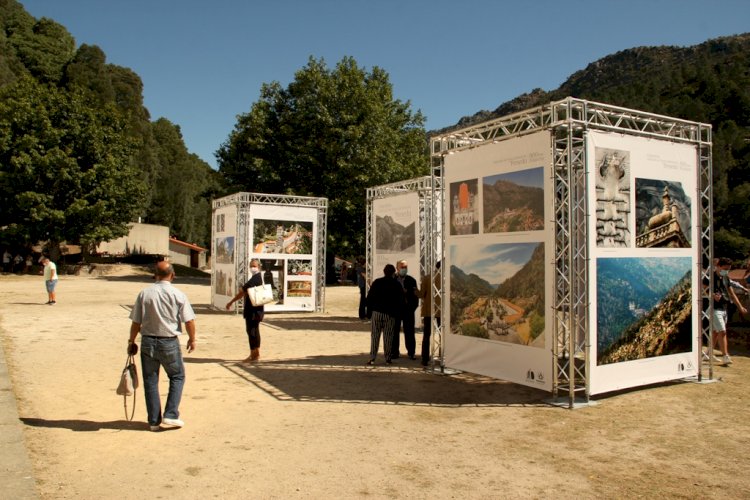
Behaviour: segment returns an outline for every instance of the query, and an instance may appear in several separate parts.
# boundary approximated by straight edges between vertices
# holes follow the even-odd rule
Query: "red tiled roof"
[[[186,247],[192,250],[198,251],[199,252],[203,252],[207,251],[207,249],[190,243],[184,242],[175,238],[170,237],[168,242],[181,246]]]

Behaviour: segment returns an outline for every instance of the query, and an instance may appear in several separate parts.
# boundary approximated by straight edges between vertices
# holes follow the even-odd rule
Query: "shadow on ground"
[[[459,407],[464,406],[549,406],[544,401],[550,393],[503,381],[466,373],[442,374],[438,371],[423,370],[418,361],[403,359],[395,360],[392,366],[387,366],[381,361],[373,367],[365,366],[368,354],[356,355],[318,356],[296,359],[272,360],[248,364],[235,361],[215,360],[226,369],[253,384],[278,400],[306,402],[329,402],[363,404],[392,404]],[[192,361],[199,363],[210,361],[203,359]]]
[[[24,424],[32,427],[55,428],[62,428],[77,432],[95,432],[101,430],[147,431],[148,429],[144,422],[136,421],[120,420],[100,422],[76,419],[52,420],[37,418],[19,418]]]

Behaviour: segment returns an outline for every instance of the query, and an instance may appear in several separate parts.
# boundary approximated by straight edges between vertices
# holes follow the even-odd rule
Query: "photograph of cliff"
[[[406,225],[401,224],[389,215],[385,216],[376,216],[375,229],[375,245],[378,253],[413,253],[416,245],[416,225],[413,221]]]
[[[485,233],[497,233],[542,230],[544,226],[544,167],[534,168],[490,176],[483,178],[483,221]]]
[[[480,248],[478,252],[473,251],[465,245],[451,245],[450,294],[451,333],[496,341],[544,348],[545,343],[544,294],[544,243],[515,243],[488,245]]]
[[[642,247],[691,248],[691,200],[682,187],[682,183],[660,180],[635,178],[636,229],[636,247]]]
[[[599,258],[596,265],[597,281],[597,364],[601,365],[691,351],[693,326],[692,307],[691,271],[692,257],[650,258]]]

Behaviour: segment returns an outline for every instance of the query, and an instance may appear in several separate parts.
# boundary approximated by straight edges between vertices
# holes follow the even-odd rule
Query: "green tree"
[[[124,122],[114,105],[89,107],[86,95],[79,91],[64,92],[53,85],[40,84],[28,76],[0,89],[0,201],[4,208],[0,216],[0,228],[5,238],[28,242],[47,241],[55,249],[61,241],[82,244],[87,247],[127,234],[127,225],[140,210],[143,200],[144,187],[138,171],[130,163],[132,144],[124,132]]]
[[[157,162],[153,180],[153,192],[151,202],[146,212],[148,222],[169,226],[172,233],[182,240],[206,246],[210,241],[211,198],[219,191],[218,173],[212,170],[208,164],[186,150],[179,127],[162,117],[151,125],[154,143],[150,146]]]
[[[278,82],[262,85],[259,101],[253,104],[249,112],[239,116],[233,132],[217,152],[219,169],[230,189],[273,194],[325,197],[329,199],[328,224],[328,247],[330,253],[348,256],[360,254],[364,249],[366,214],[366,188],[425,175],[429,171],[423,114],[410,111],[410,103],[395,99],[388,74],[376,66],[369,72],[359,67],[353,58],[345,57],[331,70],[323,61],[311,57],[305,67],[297,72],[293,81],[284,89]]]

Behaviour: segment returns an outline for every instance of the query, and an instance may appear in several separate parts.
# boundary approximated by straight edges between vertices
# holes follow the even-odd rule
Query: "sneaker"
[[[710,358],[706,352],[703,352],[702,355],[702,360],[705,361],[709,361]]]
[[[155,432],[160,431],[160,426],[158,425],[150,425],[149,427],[150,431]]]
[[[723,364],[727,365],[732,364],[732,361],[729,355],[724,355],[722,360]]]
[[[183,421],[179,419],[167,418],[163,418],[162,420],[162,424],[174,427],[176,427],[180,428],[184,426],[184,421]]]

